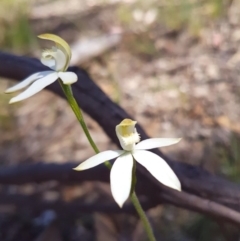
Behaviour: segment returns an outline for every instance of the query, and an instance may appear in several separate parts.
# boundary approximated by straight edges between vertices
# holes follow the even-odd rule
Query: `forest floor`
[[[139,122],[151,137],[183,137],[179,144],[161,150],[178,161],[201,166],[213,173],[223,175],[234,181],[240,181],[240,125],[239,121],[240,111],[240,84],[239,80],[240,68],[240,2],[235,1],[229,6],[223,4],[217,16],[213,1],[194,6],[184,14],[178,11],[187,11],[178,5],[170,5],[163,1],[161,5],[155,1],[148,5],[140,1],[83,1],[80,8],[79,1],[71,0],[68,5],[59,1],[34,1],[28,13],[28,20],[34,37],[43,32],[53,32],[68,40],[72,48],[81,54],[74,54],[73,63],[86,69],[93,79],[112,100],[117,103]],[[63,163],[67,161],[74,161],[78,163],[94,154],[66,102],[47,91],[42,92],[19,104],[8,106],[9,96],[0,94],[0,153],[1,165],[12,165],[20,163],[47,162]],[[189,212],[170,207],[159,206],[154,210],[150,210],[149,214],[159,235],[158,240],[204,240],[207,227],[213,234],[217,229],[215,224],[208,225],[210,221]],[[95,235],[88,230],[86,223],[93,224],[85,216],[81,219],[83,224],[74,229],[75,237],[55,239],[57,240],[75,240],[82,235],[88,240],[95,240],[93,236],[98,236],[97,240],[119,240],[114,232],[122,234],[122,240],[143,240],[141,228],[128,215],[119,217],[95,214],[90,217],[95,220]],[[95,121],[86,115],[86,120],[92,135],[100,150],[112,149],[116,148]],[[6,48],[9,51],[38,57],[43,42],[39,42],[38,47],[22,51]],[[1,91],[15,83],[8,80],[1,80],[0,87]],[[127,223],[131,226],[132,239],[124,233]],[[18,236],[22,227],[13,216]],[[9,234],[5,234],[4,240],[15,241]],[[5,217],[0,220],[0,225],[7,225]],[[33,234],[37,241],[45,241],[40,236]],[[107,186],[103,188],[96,184],[97,188],[109,191]],[[105,238],[106,226],[110,235]],[[220,236],[210,240],[223,240]],[[188,1],[193,5],[196,1]],[[197,234],[203,238],[197,239]],[[105,223],[105,230],[101,225]],[[87,187],[88,191],[93,187]]]

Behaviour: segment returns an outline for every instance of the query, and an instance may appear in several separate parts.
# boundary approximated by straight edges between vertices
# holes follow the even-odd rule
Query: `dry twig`
[[[236,224],[240,227],[240,201],[240,187],[222,178],[211,174],[199,167],[171,160],[158,150],[154,151],[166,160],[178,176],[182,184],[183,192],[180,193],[165,187],[158,182],[141,167],[138,165],[138,190],[148,198],[154,204],[165,202],[181,207],[209,215],[215,218],[226,220]],[[116,125],[125,118],[132,118],[120,107],[111,101],[91,79],[84,70],[74,67],[68,69],[74,72],[78,75],[79,81],[73,87],[73,91],[77,101],[85,112],[95,119],[114,143],[120,145],[114,131]],[[6,169],[0,172],[0,183],[12,183],[16,184],[23,183],[36,181],[38,182],[52,180],[53,174],[56,170],[61,170],[62,174],[55,179],[61,181],[61,178],[67,181],[80,181],[85,178],[87,179],[105,181],[109,179],[109,173],[101,167],[95,168],[85,172],[80,173],[73,173],[70,169],[72,164],[66,164],[52,169],[47,166],[42,165],[42,170],[33,166],[22,170],[19,167]],[[20,57],[5,53],[0,53],[0,76],[17,80],[19,81],[31,74],[35,72],[46,70],[46,67],[42,65],[37,60],[25,57]],[[64,97],[59,85],[56,83],[47,88],[64,99]],[[148,138],[142,127],[138,125],[137,127],[141,135],[142,139]],[[35,174],[31,175],[35,169]],[[102,172],[98,172],[101,168]]]

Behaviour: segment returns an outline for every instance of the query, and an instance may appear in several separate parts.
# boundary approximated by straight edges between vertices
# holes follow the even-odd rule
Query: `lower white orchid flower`
[[[50,49],[43,51],[41,61],[43,65],[47,66],[53,70],[48,71],[44,71],[35,73],[28,77],[18,84],[6,90],[5,93],[10,93],[21,90],[26,87],[29,86],[25,91],[15,97],[11,99],[9,103],[14,103],[29,98],[57,80],[59,78],[64,84],[69,85],[75,83],[77,80],[77,75],[72,72],[66,72],[71,58],[71,50],[69,46],[63,39],[58,36],[51,34],[43,34],[38,36],[39,38],[49,40],[55,42],[56,46],[55,46]]]
[[[113,197],[120,207],[122,207],[124,203],[128,198],[131,191],[134,159],[143,166],[161,183],[171,188],[181,191],[181,185],[179,180],[175,174],[166,162],[162,158],[155,154],[145,150],[171,145],[179,142],[182,139],[176,138],[152,138],[140,142],[140,137],[135,127],[137,122],[129,119],[124,119],[120,124],[116,126],[116,133],[123,150],[110,150],[99,153],[85,161],[75,168],[73,170],[82,171],[91,168],[112,159],[117,158],[112,167],[110,174],[111,190]]]

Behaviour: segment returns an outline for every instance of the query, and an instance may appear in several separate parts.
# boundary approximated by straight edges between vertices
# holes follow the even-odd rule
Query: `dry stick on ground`
[[[232,209],[240,210],[240,187],[222,178],[211,174],[201,168],[187,164],[172,161],[158,150],[154,151],[166,160],[178,176],[182,184],[183,192],[180,193],[166,188],[158,182],[142,167],[138,165],[138,186],[139,190],[155,203],[156,201],[170,203],[175,205],[207,214],[216,218],[221,218],[232,222],[240,226],[240,214]],[[72,67],[68,70],[75,72],[78,76],[79,81],[73,85],[73,90],[75,98],[85,112],[91,116],[103,129],[113,142],[120,145],[114,131],[117,124],[125,118],[132,118],[120,107],[111,101],[91,79],[86,72],[76,67]],[[46,70],[47,68],[41,64],[38,60],[25,57],[20,57],[5,53],[0,53],[0,76],[13,79],[20,81],[29,75],[33,73]],[[62,91],[57,82],[48,87],[49,90],[64,98]],[[137,127],[142,139],[149,138],[139,124]],[[95,176],[94,174],[99,168],[89,170],[89,176]],[[103,171],[104,175],[104,180],[108,179],[108,175],[107,171]],[[0,171],[0,184],[1,182],[1,177],[6,175]],[[5,183],[7,179],[11,180],[11,175],[5,178]],[[99,171],[97,177],[100,179]],[[72,178],[70,174],[68,181]],[[70,171],[66,169],[65,172],[67,173]],[[16,180],[16,184],[19,182]],[[27,180],[30,182],[33,180]]]
[[[66,202],[66,201],[60,199],[56,200],[44,200],[40,195],[32,194],[32,195],[1,193],[0,191],[0,205],[15,206],[19,209],[24,209],[26,208],[34,213],[40,213],[46,210],[52,210],[56,212],[60,216],[67,216],[73,218],[79,217],[84,213],[102,212],[103,213],[124,213],[135,214],[135,210],[133,206],[129,203],[124,205],[124,206],[121,210],[119,207],[114,201],[109,199],[105,202],[101,202],[97,200],[93,202],[89,203],[89,201],[86,202],[80,198],[75,198],[74,200]],[[145,199],[142,203],[143,208],[148,209],[152,207],[152,203]]]
[[[65,185],[78,184],[85,181],[94,181],[109,182],[109,171],[102,165],[92,169],[90,169],[80,173],[72,170],[72,168],[76,166],[76,163],[56,164],[36,163],[38,164],[22,165],[11,167],[2,168],[0,171],[0,183],[5,185],[12,184],[18,185],[30,183],[40,183],[48,181],[57,181]],[[238,212],[209,200],[204,199],[184,192],[179,192],[162,186],[162,189],[154,195],[148,194],[152,196],[148,199],[144,198],[143,208],[146,210],[161,203],[168,203],[173,205],[202,213],[213,217],[217,217],[235,224],[240,224],[240,216]],[[9,196],[0,194],[0,204],[12,204],[23,207],[30,203],[36,203],[31,196],[17,195],[16,197],[13,195]],[[44,207],[55,207],[52,209],[56,211],[63,210],[72,210],[71,206],[76,207],[75,202],[64,204],[62,201],[52,202],[43,201],[38,198],[38,205],[30,205],[32,209],[36,209],[35,206],[44,211]],[[112,212],[116,213],[117,211],[114,203],[107,208],[108,205],[99,205],[95,203],[91,205],[86,205],[87,211]],[[140,184],[140,188],[136,191],[141,194],[146,194],[147,183],[144,184],[144,180],[139,180]],[[123,211],[131,213],[133,210],[129,206],[125,206]],[[79,202],[76,202],[79,204],[78,209],[81,213],[85,206]],[[22,198],[15,198],[18,196]]]

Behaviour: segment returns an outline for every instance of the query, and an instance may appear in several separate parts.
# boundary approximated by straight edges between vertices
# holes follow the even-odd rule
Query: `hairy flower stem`
[[[100,152],[92,138],[90,134],[87,126],[84,120],[84,118],[82,112],[77,103],[73,95],[72,90],[70,85],[66,85],[62,84],[61,79],[59,82],[61,86],[69,104],[74,113],[82,128],[91,146],[95,152],[95,153],[99,153]],[[111,166],[110,162],[107,161],[104,163],[106,167],[111,168]]]
[[[135,192],[132,192],[130,198],[138,214],[142,222],[146,232],[149,239],[149,241],[156,241],[152,228],[148,219],[140,203],[138,198],[137,197]]]
[[[72,90],[70,85],[64,85],[59,79],[59,82],[61,86],[69,104],[74,113],[82,128],[89,142],[96,154],[99,153],[99,149],[98,149],[89,132],[83,116],[82,112],[75,99],[73,95]],[[156,241],[151,227],[147,217],[143,209],[142,208],[140,203],[134,191],[133,190],[130,197],[133,204],[139,216],[142,221],[143,225],[144,226],[149,239],[149,241]],[[107,161],[103,164],[110,170],[112,166],[110,162],[108,161]]]

